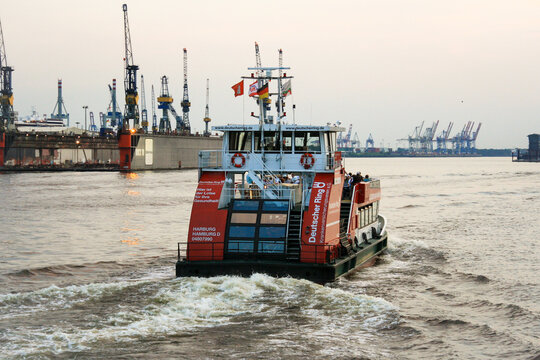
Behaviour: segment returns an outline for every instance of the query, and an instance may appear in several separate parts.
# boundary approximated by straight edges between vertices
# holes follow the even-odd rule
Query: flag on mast
[[[283,84],[282,89],[282,96],[285,97],[288,95],[292,94],[291,85],[291,80],[289,79],[288,81]]]
[[[250,84],[249,89],[248,95],[251,97],[257,95],[258,89],[258,81],[253,82],[255,83]]]
[[[268,98],[269,96],[269,87],[267,82],[266,84],[261,87],[257,92],[257,95],[259,95],[259,98],[263,99],[264,98]]]
[[[242,81],[232,86],[233,91],[234,89],[235,97],[240,96],[244,94],[244,80],[242,80]]]

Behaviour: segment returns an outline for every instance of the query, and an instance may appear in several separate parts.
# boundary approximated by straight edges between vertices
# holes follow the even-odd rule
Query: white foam
[[[324,324],[328,330],[339,325],[343,326],[344,319],[368,328],[378,328],[388,326],[398,320],[396,307],[382,299],[359,294],[353,294],[339,289],[318,285],[308,281],[289,278],[276,279],[267,275],[255,274],[249,278],[225,276],[210,278],[183,278],[158,282],[161,287],[153,296],[141,297],[141,307],[137,308],[127,307],[102,320],[98,327],[90,329],[66,329],[58,326],[30,332],[8,329],[4,336],[11,347],[0,346],[0,350],[7,351],[10,355],[39,353],[44,351],[56,354],[67,351],[83,350],[98,341],[118,341],[129,342],[144,337],[177,334],[203,327],[209,327],[228,323],[233,317],[243,314],[259,314],[263,312],[271,313],[280,308],[279,303],[294,304],[299,307],[302,314]],[[83,293],[95,297],[97,293],[103,294],[106,288],[125,288],[134,284],[121,282],[117,284],[91,284],[84,287],[75,287],[72,291],[77,295],[69,295],[76,299]],[[59,293],[58,288],[50,288],[44,293]],[[268,299],[278,299],[277,303]],[[95,285],[99,290],[92,290]]]

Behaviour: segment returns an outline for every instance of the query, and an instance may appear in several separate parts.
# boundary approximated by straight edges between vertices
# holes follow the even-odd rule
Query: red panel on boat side
[[[202,174],[199,182],[193,203],[188,235],[188,239],[187,260],[191,261],[214,260],[223,260],[224,243],[227,215],[227,209],[219,210],[218,207],[219,201],[225,180],[225,172],[207,172]]]
[[[131,169],[131,134],[120,134],[118,141],[120,157],[120,169],[127,170]]]
[[[323,263],[327,262],[327,251],[331,250],[331,246],[327,246],[327,223],[329,224],[335,220],[328,221],[329,209],[333,215],[337,208],[337,216],[339,220],[339,198],[337,207],[334,205],[336,195],[332,196],[332,191],[334,180],[334,173],[317,173],[315,177],[311,191],[309,206],[308,210],[304,213],[303,220],[301,258],[301,262],[315,263]],[[334,231],[333,224],[331,224],[332,236]],[[330,207],[331,199],[333,200],[331,210]],[[341,186],[343,184],[337,184],[336,187]],[[339,232],[339,221],[338,223],[338,234]]]
[[[4,166],[4,161],[5,143],[5,133],[0,133],[0,166]]]

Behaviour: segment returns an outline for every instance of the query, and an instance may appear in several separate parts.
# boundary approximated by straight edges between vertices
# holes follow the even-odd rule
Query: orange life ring
[[[235,153],[231,158],[231,165],[233,165],[235,167],[240,168],[244,166],[246,161],[246,160],[243,154],[239,153]],[[237,159],[241,159],[240,160],[238,163]]]
[[[315,163],[315,159],[311,153],[305,153],[301,156],[300,161],[301,165],[306,169],[307,169],[311,168],[314,164]]]

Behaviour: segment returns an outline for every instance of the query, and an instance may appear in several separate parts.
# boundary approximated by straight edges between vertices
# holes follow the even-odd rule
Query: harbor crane
[[[366,151],[368,151],[368,149],[373,149],[375,147],[374,140],[371,133],[370,132],[369,136],[366,141],[365,148],[366,146]]]
[[[112,129],[117,126],[120,128],[122,123],[123,116],[120,110],[117,102],[116,89],[116,79],[112,79],[112,86],[108,85],[110,95],[111,99],[108,107],[107,112],[105,115],[105,121],[109,120]],[[104,129],[107,127],[105,122]]]
[[[353,139],[351,144],[355,152],[359,151],[360,145],[360,140],[357,132],[355,132]]]
[[[203,120],[205,123],[205,129],[204,136],[210,136],[209,128],[209,124],[211,120],[210,116],[209,115],[209,79],[207,79],[206,94],[206,99],[205,116]]]
[[[442,131],[440,135],[436,137],[437,147],[437,152],[440,153],[446,154],[448,152],[447,143],[451,130],[453,126],[453,122],[450,122],[447,129]]]
[[[183,99],[181,103],[182,111],[183,115],[181,119],[177,118],[176,128],[177,132],[185,132],[189,133],[191,129],[189,119],[189,113],[191,104],[189,100],[188,90],[187,71],[187,50],[185,47],[183,50],[183,68],[184,74],[183,95]]]
[[[140,66],[134,65],[133,56],[130,33],[127,9],[127,4],[123,4],[124,20],[125,50],[125,75],[124,79],[125,95],[125,107],[124,116],[122,123],[121,131],[125,132],[129,131],[130,125],[130,120],[133,121],[133,125],[135,129],[139,129],[139,112],[138,103],[137,80],[137,71]]]
[[[157,120],[155,103],[156,103],[154,88],[153,84],[152,83],[151,89],[151,93],[152,113],[152,131],[154,134],[158,132],[159,128],[158,130]]]
[[[177,124],[182,122],[182,118],[178,115],[172,104],[174,99],[170,96],[168,88],[168,78],[164,75],[161,79],[161,93],[157,100],[159,104],[157,108],[162,110],[162,116],[160,119],[159,132],[164,133],[170,133],[172,129],[171,128],[171,124],[168,112],[172,114],[175,119]]]
[[[90,121],[90,125],[89,130],[93,132],[97,132],[97,127],[95,123],[94,116],[94,114],[91,110],[89,113]]]
[[[432,153],[433,151],[433,140],[439,123],[439,119],[437,121],[433,123],[431,127],[427,127],[424,131],[423,135],[420,139],[422,152],[426,154],[428,153]]]
[[[0,117],[0,130],[15,130],[15,116],[13,107],[12,73],[15,69],[8,65],[7,60],[3,33],[1,23],[0,24],[0,75],[1,79],[0,96],[0,106],[1,110]]]
[[[58,90],[57,101],[52,113],[51,116],[52,119],[62,120],[66,120],[67,122],[66,126],[67,125],[69,128],[69,114],[66,109],[63,99],[62,90],[62,79],[58,79]]]
[[[141,123],[144,133],[147,133],[149,124],[148,121],[148,116],[147,112],[146,103],[145,93],[144,78],[142,74],[141,77],[141,104],[142,108],[141,113]]]
[[[422,123],[418,126],[416,126],[411,136],[410,134],[407,139],[403,140],[408,140],[409,146],[409,151],[412,153],[416,152],[420,147],[421,141],[421,135],[424,123],[424,121],[422,121]]]
[[[472,136],[469,141],[469,143],[468,147],[472,153],[476,152],[476,140],[482,124],[480,121],[475,132],[473,130]]]

